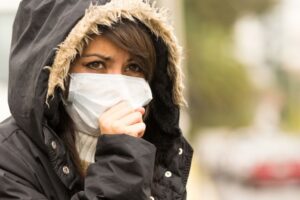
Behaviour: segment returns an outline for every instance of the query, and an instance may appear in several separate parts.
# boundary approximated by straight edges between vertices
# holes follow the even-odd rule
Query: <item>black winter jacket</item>
[[[44,199],[63,200],[75,199],[124,200],[144,200],[148,199],[177,200],[186,199],[186,185],[192,157],[192,149],[183,137],[179,127],[180,77],[178,52],[176,41],[156,9],[139,0],[128,0],[122,6],[122,0],[114,0],[110,2],[105,0],[22,0],[14,24],[10,58],[9,85],[9,104],[12,116],[0,124],[0,199],[25,199],[40,200]],[[116,135],[101,135],[98,140],[95,158],[95,163],[89,166],[85,180],[81,180],[75,169],[73,161],[59,133],[54,131],[60,119],[57,113],[62,104],[61,95],[62,91],[56,83],[53,95],[46,104],[47,95],[51,89],[49,83],[56,74],[46,69],[45,66],[60,67],[58,61],[63,58],[67,61],[68,57],[64,57],[66,41],[73,41],[74,35],[79,35],[75,30],[79,23],[85,23],[87,19],[92,20],[88,10],[93,10],[93,14],[112,20],[112,12],[119,19],[124,11],[148,29],[152,33],[158,60],[151,86],[153,97],[149,116],[146,121],[147,127],[144,138],[135,138],[124,134]],[[117,9],[121,4],[122,10]],[[101,25],[101,20],[96,22]]]

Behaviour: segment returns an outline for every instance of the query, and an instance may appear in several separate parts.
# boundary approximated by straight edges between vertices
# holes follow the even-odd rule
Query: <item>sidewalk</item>
[[[201,170],[199,162],[196,155],[195,157],[194,155],[192,165],[189,178],[187,185],[187,200],[219,200],[217,196],[217,193],[213,184],[210,180],[210,178]]]

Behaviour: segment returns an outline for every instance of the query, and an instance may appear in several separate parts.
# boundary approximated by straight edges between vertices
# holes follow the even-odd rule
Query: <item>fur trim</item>
[[[140,21],[151,30],[156,37],[160,37],[166,43],[169,52],[167,69],[169,77],[174,81],[173,92],[173,100],[175,104],[180,105],[186,104],[183,95],[183,89],[181,63],[182,55],[182,51],[173,32],[172,27],[168,25],[167,18],[167,13],[165,9],[157,9],[154,2],[152,6],[148,1],[144,2],[140,0],[114,0],[104,5],[91,5],[86,11],[82,19],[76,24],[67,37],[58,47],[52,67],[48,66],[46,68],[50,70],[46,103],[48,103],[49,98],[54,96],[54,91],[56,87],[58,87],[65,91],[64,81],[67,77],[71,63],[75,58],[78,52],[81,54],[85,45],[90,41],[89,35],[94,34],[101,34],[98,29],[98,25],[104,25],[110,27],[115,23],[117,23],[121,18],[133,21],[136,19]]]

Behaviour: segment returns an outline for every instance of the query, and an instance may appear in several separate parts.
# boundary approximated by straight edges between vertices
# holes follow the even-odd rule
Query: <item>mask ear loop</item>
[[[68,100],[69,92],[70,82],[72,77],[71,76],[69,72],[65,80],[64,81],[65,89],[61,94],[61,98],[64,105],[68,105],[72,103],[69,101]]]

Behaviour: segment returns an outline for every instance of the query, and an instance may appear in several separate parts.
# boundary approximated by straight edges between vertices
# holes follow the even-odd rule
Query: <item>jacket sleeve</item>
[[[40,193],[36,187],[35,181],[34,173],[29,166],[25,164],[24,158],[18,151],[17,147],[13,146],[12,143],[7,142],[3,142],[0,134],[0,158],[1,159],[0,164],[0,199],[8,199],[6,200],[15,199],[20,199],[37,200],[35,199],[45,200],[47,199],[44,194]]]
[[[30,199],[34,200],[36,199],[43,200],[47,200],[47,199],[44,195],[40,193],[29,184],[25,182],[21,179],[1,169],[0,170],[0,184],[1,182],[0,191],[0,195],[1,199]]]
[[[102,135],[98,141],[95,157],[95,162],[89,166],[85,180],[85,185],[84,190],[76,194],[72,197],[72,200],[85,199],[92,200],[144,200],[148,200],[151,195],[151,185],[153,174],[156,148],[150,143],[143,139],[125,135]]]
[[[152,196],[156,199],[168,199],[185,200],[187,197],[186,186],[192,161],[193,149],[185,139],[183,136],[173,139],[172,143],[169,144],[165,143],[157,146],[158,150],[157,157],[158,157],[157,164],[158,165],[156,169],[152,185]],[[163,150],[158,148],[165,148]],[[163,154],[159,153],[163,151]]]

